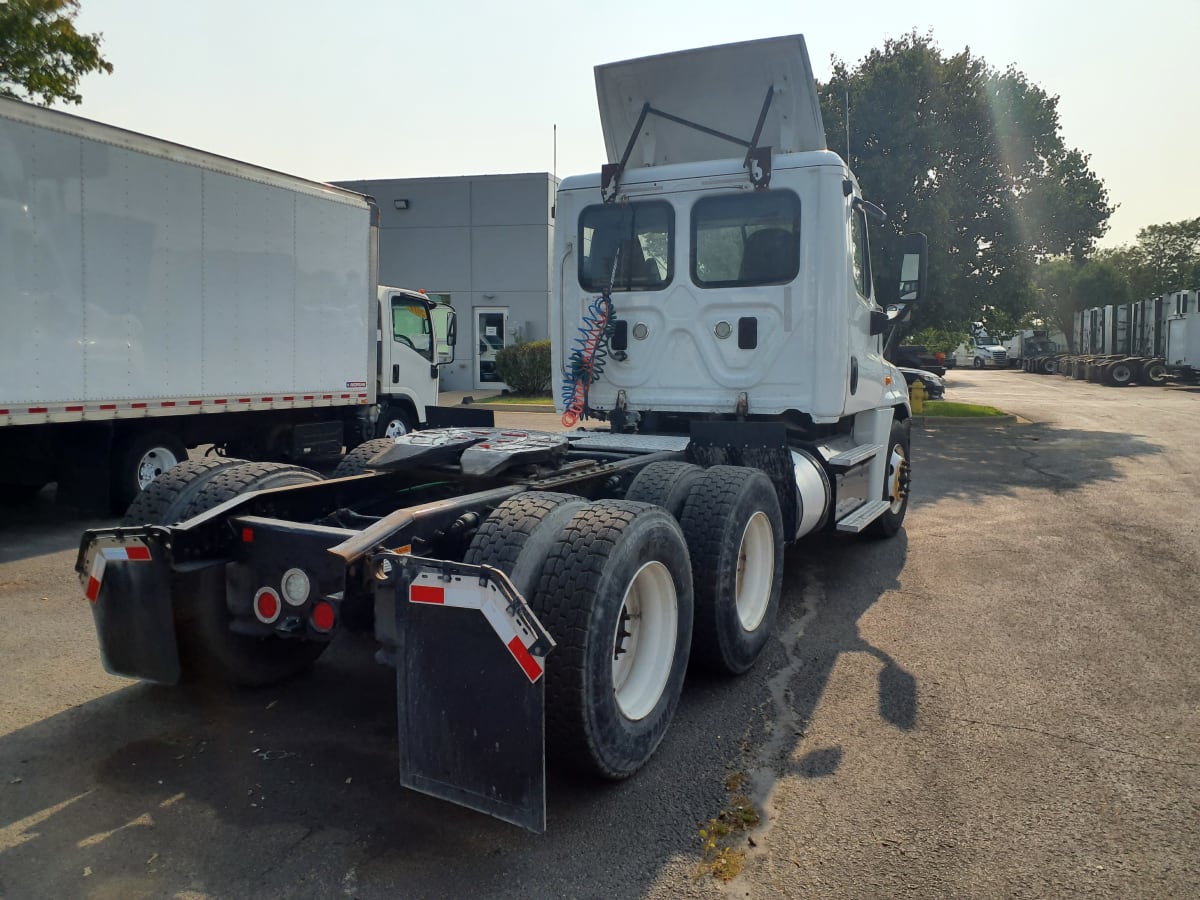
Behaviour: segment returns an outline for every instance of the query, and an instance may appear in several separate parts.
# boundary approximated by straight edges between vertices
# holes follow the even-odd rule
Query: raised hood
[[[738,144],[653,114],[646,116],[626,168],[736,157],[745,154],[753,137],[769,88],[774,90],[756,147],[771,147],[777,153],[824,150],[826,142],[815,83],[803,35],[792,35],[670,53],[596,66],[595,73],[599,107],[609,163],[620,162],[646,103],[654,110],[739,139],[746,143]]]

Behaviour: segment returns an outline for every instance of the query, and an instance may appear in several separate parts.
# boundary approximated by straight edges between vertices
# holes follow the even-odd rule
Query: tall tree
[[[1105,258],[1092,259],[1080,263],[1065,255],[1040,262],[1035,273],[1035,302],[1030,314],[1067,335],[1070,351],[1075,351],[1074,314],[1083,309],[1100,306],[1125,304],[1131,300],[1130,284],[1124,273],[1112,260]]]
[[[916,311],[917,323],[965,329],[973,321],[1017,321],[1035,302],[1033,270],[1039,258],[1063,253],[1082,260],[1105,231],[1112,210],[1102,183],[1088,167],[1088,156],[1065,146],[1059,128],[1057,100],[1012,67],[1000,73],[968,50],[946,56],[929,36],[913,32],[872,51],[853,67],[835,58],[832,79],[820,89],[823,116],[832,146],[844,147],[846,99],[850,115],[849,156],[865,192],[888,208],[891,226],[876,230],[877,269],[886,284],[897,279],[897,237],[906,230],[925,230],[930,240],[929,300]]]
[[[111,73],[113,66],[100,55],[101,34],[80,34],[73,24],[79,10],[79,0],[3,0],[0,4],[0,96],[14,97],[48,105],[57,100],[78,104],[83,100],[77,90],[78,81],[83,75],[95,71]]]

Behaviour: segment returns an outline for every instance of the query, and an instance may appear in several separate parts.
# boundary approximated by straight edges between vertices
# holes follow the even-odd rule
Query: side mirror
[[[457,317],[455,312],[451,311],[448,315],[447,328],[447,334],[446,343],[452,347],[456,345],[457,339]]]
[[[901,270],[898,303],[913,303],[920,301],[926,292],[927,270],[927,236],[922,233],[913,233],[903,236],[901,243]]]

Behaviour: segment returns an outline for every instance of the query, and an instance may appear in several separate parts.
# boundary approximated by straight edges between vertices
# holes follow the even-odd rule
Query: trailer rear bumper
[[[103,665],[112,674],[167,684],[175,684],[180,680],[181,668],[175,630],[171,591],[171,565],[165,539],[168,534],[166,528],[143,527],[92,530],[85,533],[76,562],[76,569],[93,614]]]

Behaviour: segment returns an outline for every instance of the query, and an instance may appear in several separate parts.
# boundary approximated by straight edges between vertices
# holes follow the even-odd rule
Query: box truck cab
[[[453,362],[457,333],[456,314],[449,305],[434,302],[424,292],[393,287],[379,286],[377,408],[374,432],[376,437],[395,437],[406,434],[428,419],[426,409],[437,405],[440,366]]]

